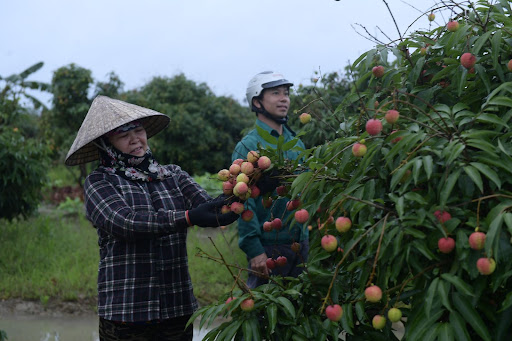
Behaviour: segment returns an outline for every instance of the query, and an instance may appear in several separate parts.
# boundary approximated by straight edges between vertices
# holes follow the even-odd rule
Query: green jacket
[[[291,229],[287,221],[288,217],[292,212],[286,210],[286,204],[289,198],[281,198],[273,203],[272,216],[281,218],[283,222],[283,226],[280,231],[265,232],[262,228],[264,222],[270,220],[271,214],[271,210],[263,207],[261,196],[255,198],[251,198],[246,201],[246,207],[254,212],[254,216],[252,220],[248,222],[238,219],[239,246],[246,254],[249,259],[265,252],[263,246],[285,244],[290,244],[296,241],[308,240],[309,234],[308,229],[300,224],[295,223]],[[259,145],[266,147],[269,146],[276,148],[276,146],[269,143],[260,137],[256,129],[253,129],[237,144],[232,155],[232,161],[239,158],[246,159],[247,153],[251,150],[258,150]],[[274,136],[279,137],[278,132],[259,120],[256,120],[256,125],[264,129]],[[283,134],[285,143],[295,138],[295,134],[283,125]],[[294,160],[298,157],[299,152],[291,150],[285,151],[285,158]],[[297,144],[298,147],[305,148],[303,142],[299,140]]]

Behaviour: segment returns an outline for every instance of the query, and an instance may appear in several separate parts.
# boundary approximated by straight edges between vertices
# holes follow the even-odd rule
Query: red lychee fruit
[[[449,21],[446,26],[448,31],[453,32],[457,31],[459,28],[459,23],[456,21]]]
[[[377,135],[381,132],[383,127],[381,121],[377,119],[371,119],[367,121],[366,126],[366,130],[368,133],[368,134],[373,136]]]
[[[453,238],[449,237],[443,237],[438,240],[438,247],[440,251],[441,252],[445,254],[451,253],[455,247],[455,241]]]
[[[293,242],[291,246],[291,250],[296,253],[298,253],[300,251],[301,247],[300,243],[296,242]]]
[[[269,232],[272,231],[273,227],[272,229],[272,223],[270,221],[266,221],[263,223],[263,227],[262,227],[265,232]]]
[[[260,156],[257,162],[259,168],[263,170],[268,169],[271,165],[271,160],[266,156]]]
[[[244,300],[243,300],[240,305],[241,309],[246,312],[249,312],[253,310],[254,308],[254,300],[249,298]]]
[[[255,198],[259,196],[260,195],[260,191],[258,187],[256,185],[252,185],[251,187],[250,185],[251,194],[251,198]]]
[[[229,170],[225,169],[223,169],[219,171],[217,175],[218,179],[219,180],[223,181],[227,181],[229,178],[230,174]]]
[[[262,204],[264,208],[270,208],[272,206],[273,200],[271,197],[266,197],[268,198],[262,198]]]
[[[240,165],[236,164],[232,164],[229,169],[229,171],[232,175],[236,176],[240,173],[241,169]]]
[[[233,190],[234,186],[231,182],[227,181],[223,182],[223,193],[228,196],[232,194],[233,194]]]
[[[221,214],[225,214],[231,212],[230,206],[226,205],[223,205],[221,208]]]
[[[228,297],[225,302],[226,306],[227,305],[232,301],[236,299],[236,297]]]
[[[247,155],[247,160],[252,163],[257,162],[259,158],[259,153],[256,151],[249,151]]]
[[[299,119],[302,124],[306,124],[310,122],[311,120],[311,115],[308,113],[302,113],[299,117]]]
[[[404,137],[401,136],[397,137],[391,140],[391,143],[396,143],[400,141],[400,140]],[[397,130],[393,130],[391,133],[391,135],[399,131]]]
[[[476,265],[479,272],[483,275],[488,275],[492,274],[495,270],[496,266],[495,260],[493,258],[489,258],[483,257],[484,258],[479,258]]]
[[[336,250],[337,248],[337,239],[332,235],[324,235],[321,240],[321,244],[322,248],[328,252],[332,252]]]
[[[511,60],[509,60],[508,64],[507,62],[507,67],[509,71],[512,71],[512,58]]]
[[[434,212],[434,216],[437,218],[440,223],[444,223],[452,218],[449,212],[437,210],[437,211]]]
[[[366,145],[359,143],[355,143],[352,148],[352,152],[355,157],[362,157],[366,154],[367,150],[367,149]]]
[[[350,230],[352,224],[350,218],[346,217],[339,217],[336,219],[335,226],[338,232],[343,233],[344,233]]]
[[[267,268],[271,270],[275,268],[276,266],[276,262],[271,258],[267,258],[266,263]]]
[[[254,165],[252,163],[248,162],[243,162],[241,165],[241,172],[247,175],[251,175],[253,173],[254,169]]]
[[[380,78],[384,75],[385,71],[385,68],[383,66],[379,65],[372,68],[372,72],[373,74],[376,78]]]
[[[272,228],[276,230],[280,230],[282,227],[282,222],[280,218],[274,218],[271,222]]]
[[[435,20],[435,15],[434,13],[430,13],[428,16],[428,20],[432,22],[433,21]]]
[[[374,328],[375,329],[379,330],[384,328],[386,324],[386,318],[382,315],[375,315],[372,320],[372,325]]]
[[[277,256],[276,262],[275,260],[277,266],[280,267],[282,267],[286,265],[287,263],[287,257],[283,256],[279,256],[278,258]]]
[[[364,293],[367,301],[375,303],[375,302],[379,302],[382,298],[382,291],[379,286],[373,285],[366,288]]]
[[[385,115],[385,119],[389,124],[393,124],[397,122],[400,116],[398,111],[393,109],[390,110],[389,109]]]
[[[243,159],[239,158],[237,159],[236,159],[231,163],[234,164],[241,166],[241,165],[244,161]]]
[[[480,250],[484,248],[485,244],[486,237],[485,233],[479,232],[474,232],[470,235],[469,239],[469,243],[471,248],[475,250]]]
[[[301,202],[300,199],[295,199],[288,201],[286,205],[286,209],[289,211],[292,211],[296,209],[300,206]]]
[[[243,182],[239,182],[234,186],[233,190],[233,194],[237,196],[239,196],[243,195],[247,193],[249,187],[248,187],[247,183]]]
[[[343,313],[343,310],[341,306],[337,304],[333,304],[335,305],[330,305],[326,308],[325,312],[328,319],[335,322],[339,321],[342,317]]]
[[[253,219],[254,213],[253,211],[249,210],[244,210],[241,215],[242,220],[247,221],[251,221]]]
[[[464,53],[460,58],[461,65],[467,69],[470,69],[475,65],[476,61],[476,56],[470,53]]]
[[[288,192],[288,188],[286,186],[282,185],[276,188],[276,191],[279,196],[285,196]]]
[[[299,209],[301,210],[296,211],[294,216],[296,221],[302,224],[308,221],[309,217],[309,215],[308,211],[304,209]]]
[[[238,202],[232,202],[230,206],[231,211],[237,214],[241,214],[244,210],[244,205],[242,203]]]

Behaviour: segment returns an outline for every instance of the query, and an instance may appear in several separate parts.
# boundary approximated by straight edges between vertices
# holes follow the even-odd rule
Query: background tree
[[[401,37],[397,42],[378,46],[362,55],[349,68],[356,76],[348,94],[334,112],[345,126],[334,140],[303,152],[304,164],[286,163],[279,157],[291,144],[260,152],[271,157],[287,186],[289,199],[300,198],[309,218],[303,226],[310,228],[310,253],[305,272],[296,279],[273,279],[270,284],[249,290],[236,278],[239,288],[228,293],[217,303],[200,309],[201,323],[210,323],[217,315],[230,316],[230,321],[212,329],[204,339],[262,340],[326,340],[397,340],[395,329],[400,325],[407,340],[508,340],[512,332],[512,212],[512,144],[510,132],[512,80],[512,10],[508,1],[478,1],[477,6],[467,2],[443,2],[435,6],[436,12],[445,9],[450,15],[449,24]],[[240,303],[250,298],[256,303],[251,311],[241,309]],[[209,259],[224,262],[216,254]],[[224,301],[229,297],[237,297],[228,304]],[[422,18],[427,22],[428,11]]]
[[[37,124],[35,109],[43,106],[40,101],[28,92],[29,89],[43,91],[48,89],[48,84],[26,80],[27,78],[42,67],[44,63],[37,63],[21,73],[4,78],[0,77],[0,161],[0,200],[0,218],[11,220],[21,216],[26,217],[36,210],[41,199],[41,190],[45,183],[48,163],[48,150],[45,143],[40,140]],[[33,107],[27,107],[30,102]]]
[[[53,96],[51,110],[44,110],[42,117],[44,122],[46,137],[53,147],[53,151],[56,158],[62,163],[88,111],[91,101],[88,97],[88,91],[93,82],[90,70],[78,66],[72,63],[72,64],[60,68],[55,71],[52,78],[51,89]],[[81,184],[87,173],[85,166],[81,164],[79,176],[76,183]]]
[[[232,150],[241,137],[239,132],[254,123],[254,117],[247,108],[243,107],[231,98],[215,96],[205,83],[197,84],[180,74],[172,78],[162,77],[155,77],[146,85],[139,90],[128,91],[121,97],[126,101],[156,110],[169,116],[171,120],[170,127],[152,139],[151,147],[159,159],[178,164],[185,170],[192,174],[201,174],[205,172],[215,172],[223,165],[229,162]]]

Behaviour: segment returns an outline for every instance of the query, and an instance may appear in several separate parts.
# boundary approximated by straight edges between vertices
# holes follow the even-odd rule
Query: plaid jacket
[[[172,173],[171,177],[160,181],[150,182],[130,181],[118,176],[102,172],[100,168],[92,172],[87,178],[84,184],[86,215],[97,230],[100,255],[98,278],[98,315],[107,320],[131,322],[166,319],[191,314],[198,308],[189,275],[186,242],[188,224],[185,215],[185,211],[211,199],[207,193],[184,171],[177,165],[168,165],[167,167]]]

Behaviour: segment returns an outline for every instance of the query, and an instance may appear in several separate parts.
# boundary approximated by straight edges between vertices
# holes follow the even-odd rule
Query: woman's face
[[[134,129],[114,135],[109,137],[109,142],[116,148],[123,153],[141,157],[146,153],[148,147],[147,140],[147,135],[144,127],[140,126]]]

